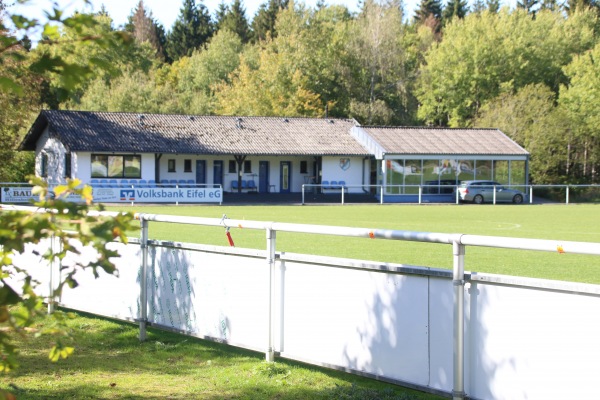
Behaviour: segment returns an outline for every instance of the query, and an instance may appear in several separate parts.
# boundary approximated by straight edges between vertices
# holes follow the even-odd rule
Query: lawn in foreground
[[[600,205],[486,205],[482,206],[464,205],[398,205],[256,206],[146,206],[138,204],[134,206],[109,207],[115,210],[162,214],[221,218],[224,213],[231,219],[269,221],[427,232],[454,233],[546,239],[564,241],[600,242]],[[452,268],[452,246],[446,245],[283,233],[277,235],[277,250],[291,252],[333,256],[443,268]],[[468,247],[465,268],[472,271],[600,284],[600,257],[566,254]],[[176,241],[228,246],[223,228],[159,223],[150,223],[150,238]],[[231,233],[237,247],[265,249],[265,232],[247,229],[232,229]]]
[[[0,376],[0,388],[11,391],[20,400],[55,399],[266,399],[290,400],[313,399],[383,400],[442,399],[439,397],[356,376],[282,360],[269,364],[264,361],[264,355],[190,337],[149,329],[148,340],[142,343],[137,340],[138,329],[135,325],[102,319],[81,314],[69,322],[73,330],[73,345],[76,352],[67,359],[52,364],[48,359],[48,349],[52,346],[46,337],[21,340],[20,369]]]

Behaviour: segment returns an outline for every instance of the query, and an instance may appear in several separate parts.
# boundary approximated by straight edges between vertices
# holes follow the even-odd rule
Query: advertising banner
[[[103,203],[120,203],[124,202],[153,203],[174,203],[178,202],[191,203],[222,203],[222,188],[93,188],[93,194],[94,202]],[[32,187],[3,187],[1,191],[1,197],[0,201],[4,203],[28,203],[38,200],[37,196],[32,194]],[[83,201],[78,195],[71,195],[68,200],[76,202]]]
[[[135,202],[164,203],[173,203],[177,202],[192,203],[220,203],[222,200],[222,188],[94,188],[93,193],[94,201],[104,203]]]

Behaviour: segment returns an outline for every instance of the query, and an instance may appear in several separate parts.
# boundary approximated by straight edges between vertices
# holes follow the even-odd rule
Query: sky
[[[114,22],[114,28],[123,25],[139,0],[91,0],[92,8],[85,6],[84,0],[29,0],[27,6],[14,6],[9,10],[13,13],[19,13],[37,18],[43,21],[43,15],[42,10],[51,10],[53,2],[57,4],[60,9],[64,9],[68,14],[76,10],[92,11],[94,12],[100,10],[103,3]],[[166,30],[170,30],[179,13],[183,0],[144,0],[145,7],[152,11],[153,16],[162,23]],[[246,9],[247,19],[251,21],[260,5],[268,0],[246,0],[242,3]],[[352,13],[358,11],[359,0],[326,0],[326,4],[332,5],[337,4],[342,4],[347,6]],[[213,16],[219,4],[223,1],[227,4],[231,4],[234,0],[204,0],[203,3]],[[418,0],[405,0],[405,11],[411,16]],[[314,7],[318,0],[296,0],[296,4],[303,1],[306,6]],[[10,4],[10,0],[4,2]]]

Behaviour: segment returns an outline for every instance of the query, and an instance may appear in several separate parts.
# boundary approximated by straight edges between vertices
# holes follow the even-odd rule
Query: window
[[[174,159],[169,159],[168,162],[168,172],[176,172],[176,160]]]
[[[47,177],[48,169],[48,156],[46,153],[42,153],[41,158],[40,172],[42,177]]]
[[[184,172],[192,172],[192,160],[190,159],[185,159],[184,162]]]
[[[251,167],[251,161],[244,161],[244,173],[250,173],[252,172]]]
[[[141,155],[97,155],[92,154],[91,161],[91,178],[141,178]]]
[[[230,160],[228,166],[228,172],[231,173],[236,173],[236,161],[232,160]]]
[[[301,161],[300,164],[300,173],[303,174],[307,174],[308,172],[308,165],[307,161]]]
[[[70,153],[66,153],[65,156],[65,164],[64,175],[66,178],[70,178],[71,176],[71,155]]]

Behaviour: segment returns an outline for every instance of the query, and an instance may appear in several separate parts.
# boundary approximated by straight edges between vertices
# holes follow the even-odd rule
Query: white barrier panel
[[[425,386],[429,384],[429,366],[428,277],[402,276],[368,271],[339,269],[323,266],[286,262],[282,268],[283,278],[283,328],[281,343],[282,355],[328,364]]]
[[[266,343],[265,335],[267,330],[267,292],[268,272],[264,259],[260,259],[152,246],[150,250],[150,266],[147,279],[149,304],[148,318],[151,323],[191,333],[197,336],[217,339],[246,347],[264,350]]]
[[[98,279],[94,278],[91,270],[81,271],[76,274],[75,278],[80,285],[74,289],[64,288],[60,302],[63,306],[74,309],[104,316],[132,321],[140,316],[139,294],[140,278],[139,245],[133,244],[110,243],[107,246],[118,251],[121,257],[113,261],[118,267],[118,276],[110,275],[100,270]],[[82,248],[82,257],[87,258],[95,257],[95,252],[90,248]],[[73,262],[73,253],[63,259],[63,265],[68,266]]]
[[[598,398],[600,388],[597,381],[600,373],[600,298],[582,294],[557,292],[527,288],[473,283],[468,291],[469,299],[467,306],[467,374],[466,381],[470,396],[482,399],[585,399]]]

